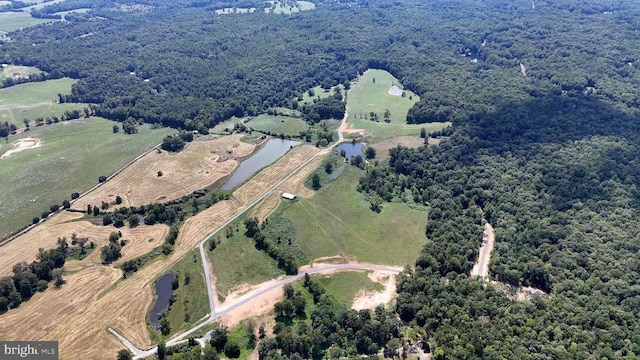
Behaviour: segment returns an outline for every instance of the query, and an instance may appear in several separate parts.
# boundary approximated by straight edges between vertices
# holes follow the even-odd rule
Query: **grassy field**
[[[282,215],[292,220],[296,228],[296,233],[299,244],[310,258],[338,255],[355,258],[359,261],[397,265],[411,264],[415,261],[426,241],[425,232],[425,215],[423,211],[414,210],[402,204],[396,203],[385,204],[382,213],[376,213],[370,210],[368,201],[356,190],[359,178],[363,172],[349,166],[339,179],[323,187],[311,199],[301,199],[285,208]]]
[[[29,13],[25,12],[5,12],[0,14],[0,32],[10,32],[15,31],[20,29],[20,28],[33,26],[44,23],[54,21],[50,19],[41,19],[33,18]]]
[[[300,106],[313,103],[313,99],[320,98],[326,98],[335,94],[338,87],[342,92],[344,96],[344,88],[341,84],[331,88],[329,91],[324,91],[321,86],[317,86],[312,89],[314,96],[310,96],[308,90],[302,94],[302,100],[299,100],[299,104]]]
[[[23,119],[27,119],[31,120],[31,126],[35,126],[35,119],[39,117],[54,116],[60,117],[67,110],[82,109],[87,105],[81,104],[57,104],[58,98],[57,94],[70,94],[72,85],[77,81],[67,78],[51,80],[43,82],[26,83],[7,88],[0,89],[0,121],[12,123],[19,127],[24,126]]]
[[[254,240],[246,237],[244,234],[245,228],[242,219],[229,226],[233,231],[233,236],[229,238],[225,238],[226,230],[220,231],[220,244],[212,251],[208,251],[208,255],[213,267],[214,276],[217,278],[217,287],[218,297],[222,299],[236,286],[242,284],[257,284],[275,278],[285,273],[277,267],[277,262],[270,257],[264,252],[256,249]]]
[[[202,267],[202,263],[197,248],[189,253],[180,261],[173,266],[169,272],[174,272],[179,280],[179,286],[174,292],[176,299],[167,315],[170,324],[171,334],[175,334],[192,326],[204,317],[209,311],[209,306],[206,287]],[[189,278],[188,282],[184,279]]]
[[[0,213],[0,238],[12,231],[31,223],[33,217],[38,216],[52,204],[60,204],[65,199],[69,199],[72,192],[82,192],[97,183],[100,175],[108,175],[154,145],[158,144],[162,138],[172,131],[168,129],[151,130],[148,126],[141,127],[137,135],[112,134],[112,122],[98,118],[76,120],[64,123],[34,127],[29,131],[16,136],[10,137],[10,141],[28,137],[36,137],[42,140],[43,146],[13,154],[8,158],[0,161],[0,183],[4,185],[0,197],[4,209]],[[11,144],[2,143],[0,149],[2,153],[12,148]]]
[[[308,124],[301,119],[293,117],[274,115],[262,114],[257,116],[250,121],[246,123],[246,126],[250,127],[255,130],[262,132],[268,132],[272,134],[280,134],[292,136],[297,136],[302,131],[308,129]]]
[[[333,296],[340,303],[348,307],[352,305],[354,299],[361,290],[368,291],[382,291],[384,288],[381,284],[371,281],[365,272],[345,272],[331,275],[332,276],[323,276],[319,278],[319,280],[325,288],[329,294]]]
[[[408,90],[404,90],[405,96],[390,95],[389,91],[394,85],[402,88],[400,82],[387,71],[370,69],[365,72],[356,82],[352,83],[350,90],[348,91],[347,104],[349,111],[348,123],[351,127],[365,130],[375,137],[382,138],[392,136],[419,134],[422,127],[429,131],[435,131],[447,126],[443,123],[412,125],[406,124],[406,117],[409,109],[419,100],[419,96]],[[389,123],[384,122],[386,109],[390,112]],[[372,112],[377,115],[378,121],[372,121],[370,116]]]

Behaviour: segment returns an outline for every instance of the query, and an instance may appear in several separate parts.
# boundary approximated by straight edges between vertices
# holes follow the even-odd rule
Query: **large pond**
[[[339,151],[344,150],[345,152],[345,156],[347,159],[351,159],[350,158],[358,155],[362,155],[362,148],[366,145],[363,143],[356,143],[346,142],[338,145],[336,148]]]
[[[158,314],[168,308],[170,298],[173,292],[172,285],[172,281],[175,279],[176,275],[171,273],[161,278],[156,284],[155,288],[157,296],[157,300],[150,314],[150,321],[152,325],[155,329],[159,330],[160,327],[158,318]]]
[[[221,188],[223,190],[231,190],[235,188],[251,177],[261,169],[273,163],[287,152],[290,148],[299,144],[297,141],[278,139],[270,139],[259,151],[248,159],[243,161],[228,181],[223,184]]]

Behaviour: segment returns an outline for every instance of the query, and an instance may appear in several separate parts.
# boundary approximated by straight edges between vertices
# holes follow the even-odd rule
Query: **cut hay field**
[[[359,79],[351,84],[347,99],[348,117],[347,121],[350,127],[357,129],[364,129],[370,135],[376,138],[383,138],[393,136],[419,134],[422,127],[429,131],[439,130],[449,125],[448,123],[413,124],[406,124],[406,117],[409,109],[419,100],[419,96],[408,90],[404,90],[406,96],[389,95],[389,91],[393,86],[402,87],[398,80],[386,71],[369,69]],[[390,123],[384,123],[384,114],[387,109],[390,113]],[[378,117],[378,122],[369,120],[371,112],[375,113]]]
[[[27,119],[31,121],[31,127],[35,127],[35,119],[39,117],[60,117],[66,110],[82,110],[86,104],[68,103],[59,104],[57,94],[70,94],[72,85],[78,80],[66,78],[61,79],[51,80],[40,82],[25,83],[6,88],[0,89],[0,121],[12,123],[19,127],[25,126],[23,120]]]
[[[172,132],[168,129],[153,130],[146,126],[141,126],[137,135],[113,134],[112,130],[113,122],[104,119],[92,117],[63,123],[34,127],[29,131],[10,137],[10,141],[31,137],[40,139],[43,146],[13,154],[9,157],[0,161],[0,181],[4,191],[0,192],[0,204],[4,204],[0,215],[0,238],[30,223],[33,217],[38,217],[53,204],[61,204],[64,199],[69,199],[72,192],[81,193],[98,183],[98,176],[108,175],[161,141],[163,137]],[[4,153],[12,148],[11,143],[7,144],[3,142],[0,146],[0,153]]]
[[[341,177],[323,187],[310,199],[303,198],[292,204],[284,205],[282,216],[290,219],[295,225],[298,242],[308,257],[312,258],[339,255],[362,262],[369,262],[381,264],[400,265],[413,264],[427,240],[425,234],[426,219],[423,211],[415,210],[398,203],[386,203],[381,213],[376,213],[369,209],[369,203],[357,189],[358,180],[362,172],[352,167],[348,167]]]
[[[189,143],[183,151],[174,154],[163,151],[159,153],[155,151],[150,152],[97,189],[73,204],[74,209],[84,210],[89,205],[100,205],[102,201],[113,204],[116,196],[121,196],[123,203],[119,206],[136,206],[173,200],[189,194],[196,190],[202,189],[212,185],[234,171],[238,164],[238,159],[248,156],[254,151],[256,145],[242,142],[243,134],[236,134],[215,139],[197,140]],[[162,176],[158,176],[158,171],[162,171]]]
[[[23,261],[29,263],[35,260],[39,248],[49,249],[57,246],[57,237],[66,237],[69,243],[73,232],[80,238],[84,237],[89,238],[89,242],[94,242],[97,248],[86,258],[80,261],[70,259],[65,266],[66,270],[75,271],[88,265],[94,264],[100,264],[100,247],[106,245],[110,232],[119,231],[123,234],[122,239],[127,240],[127,244],[122,248],[122,256],[116,264],[129,260],[147,253],[153,248],[161,245],[169,229],[166,225],[159,224],[151,226],[141,225],[135,228],[124,227],[119,229],[109,226],[99,226],[82,219],[84,215],[80,213],[62,212],[48,219],[47,222],[20,236],[8,243],[0,247],[0,277],[10,275],[14,264]]]
[[[238,210],[254,201],[257,196],[290,173],[293,168],[308,159],[300,154],[310,156],[319,150],[313,147],[301,146],[292,150],[269,168],[264,170],[235,192],[242,190],[242,203],[235,199],[220,202],[186,220],[180,231],[173,253],[166,257],[159,257],[125,279],[121,279],[122,272],[109,266],[96,265],[66,276],[67,284],[60,290],[51,289],[35,295],[33,299],[0,317],[0,332],[5,340],[60,340],[61,359],[111,359],[123,345],[106,330],[111,326],[141,349],[153,345],[148,331],[147,316],[153,300],[152,286],[158,275],[168,270],[189,253],[203,237],[229,220]]]
[[[253,118],[253,119],[246,123],[246,126],[261,132],[267,132],[271,134],[281,134],[291,136],[297,136],[303,131],[308,129],[308,124],[300,118],[286,116],[262,114]]]
[[[4,12],[0,14],[0,32],[10,32],[18,30],[22,28],[27,27],[33,26],[44,23],[54,21],[50,19],[41,19],[33,18],[29,13],[25,12]]]

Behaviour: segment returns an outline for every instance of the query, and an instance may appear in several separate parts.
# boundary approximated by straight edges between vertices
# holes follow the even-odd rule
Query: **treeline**
[[[275,337],[262,339],[258,345],[259,359],[313,359],[354,357],[361,354],[376,355],[382,350],[386,357],[398,356],[397,349],[401,348],[400,322],[396,315],[380,306],[373,313],[367,310],[358,311],[347,308],[339,303],[331,296],[327,294],[321,283],[305,274],[303,285],[296,288],[290,285],[284,286],[284,300],[275,304],[276,322],[273,331]],[[310,317],[306,316],[306,311],[311,311]]]
[[[88,239],[84,238],[78,238],[74,233],[72,244],[78,247],[70,247],[66,238],[58,238],[57,247],[47,250],[40,248],[35,260],[29,264],[23,262],[13,265],[13,275],[0,278],[0,314],[17,307],[22,303],[27,301],[39,291],[44,291],[48,288],[49,283],[53,281],[55,287],[59,289],[65,282],[62,276],[62,268],[65,264],[66,258],[70,256],[80,259],[86,255],[85,245]],[[95,246],[92,242],[89,247],[93,248]]]
[[[255,245],[258,250],[264,251],[278,263],[278,267],[285,271],[288,274],[297,274],[298,268],[306,262],[307,258],[296,241],[295,228],[290,220],[280,217],[270,219],[266,219],[261,225],[258,219],[254,217],[250,217],[244,221],[246,236],[255,240]]]

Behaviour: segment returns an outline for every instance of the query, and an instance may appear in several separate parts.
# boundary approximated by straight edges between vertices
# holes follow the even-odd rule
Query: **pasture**
[[[78,80],[63,78],[62,79],[50,80],[42,82],[36,82],[21,84],[7,88],[0,89],[0,121],[12,123],[19,127],[24,127],[23,119],[27,119],[31,121],[30,126],[35,127],[35,119],[39,117],[60,117],[66,110],[81,110],[87,105],[74,103],[67,103],[59,104],[57,94],[70,94],[72,85]]]
[[[209,138],[205,140],[198,139],[190,143],[180,152],[175,154],[164,151],[159,152],[155,151],[150,152],[97,189],[74,203],[73,208],[83,210],[89,205],[99,205],[103,201],[114,204],[116,196],[120,196],[122,200],[121,206],[137,206],[174,200],[198,190],[211,186],[233,172],[236,168],[238,163],[237,159],[246,157],[254,151],[256,145],[242,142],[243,134],[236,134],[215,139]],[[159,171],[163,172],[161,176],[157,176]]]
[[[46,19],[38,19],[33,17],[27,12],[4,12],[0,14],[0,32],[5,32],[7,33],[15,31],[25,27],[29,27],[53,21],[56,20]]]
[[[181,260],[173,266],[167,273],[173,272],[177,275],[179,287],[173,291],[176,299],[167,314],[167,318],[170,324],[171,334],[176,334],[191,327],[209,313],[209,306],[206,287],[202,267],[202,261],[197,248],[190,252]]]
[[[153,130],[147,126],[141,126],[137,135],[126,135],[121,132],[114,134],[112,130],[113,122],[104,119],[92,117],[57,124],[34,127],[28,131],[9,138],[12,142],[26,137],[39,138],[43,146],[16,153],[0,161],[0,183],[4,185],[0,197],[4,209],[0,213],[0,238],[31,223],[32,219],[39,216],[53,204],[60,204],[74,192],[81,193],[98,183],[98,176],[108,175],[161,141],[172,130],[166,129]],[[12,144],[3,142],[0,146],[0,153],[4,153],[12,148]]]
[[[418,136],[397,136],[384,139],[371,144],[370,146],[376,150],[376,155],[375,159],[383,161],[389,157],[389,150],[398,146],[401,146],[411,148],[417,148],[421,146],[425,145],[425,139],[421,138]]]
[[[395,86],[402,89],[401,83],[387,71],[369,69],[352,84],[348,92],[347,101],[348,117],[347,121],[351,128],[364,129],[369,134],[376,138],[384,138],[392,136],[419,134],[422,127],[429,131],[436,131],[448,126],[447,123],[413,124],[406,124],[406,117],[409,109],[419,100],[419,96],[408,90],[403,90],[399,93],[404,92],[404,96],[390,94],[390,90]],[[371,120],[372,114],[376,117],[377,121]],[[390,122],[385,122],[386,118]]]
[[[255,241],[249,238],[244,235],[245,228],[243,223],[244,218],[233,223],[228,227],[233,230],[233,235],[229,238],[225,237],[226,229],[221,231],[219,237],[216,237],[220,242],[214,250],[207,252],[213,269],[213,273],[216,278],[216,287],[218,298],[224,301],[228,294],[238,287],[244,285],[254,285],[277,277],[285,273],[277,267],[277,262],[270,257],[266,253],[255,248]]]
[[[280,134],[287,136],[297,136],[303,131],[308,129],[308,126],[306,122],[299,118],[286,116],[262,114],[245,123],[245,125],[259,132],[281,135]]]
[[[385,203],[381,213],[376,213],[370,210],[370,204],[357,189],[358,181],[363,172],[350,166],[344,172],[341,177],[323,187],[310,199],[301,198],[296,202],[284,206],[282,216],[290,219],[295,225],[298,242],[308,257],[313,258],[338,255],[359,261],[393,265],[413,264],[426,242],[425,232],[426,220],[424,211],[414,210],[401,203]]]

